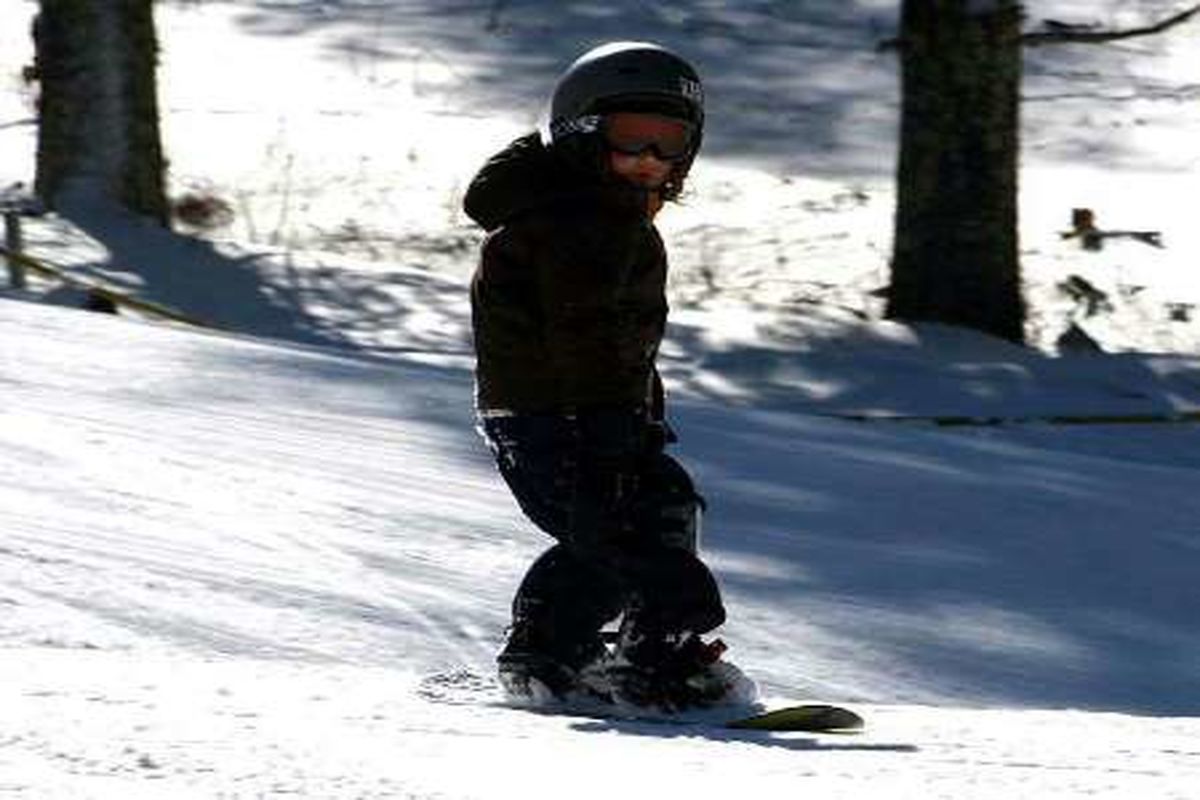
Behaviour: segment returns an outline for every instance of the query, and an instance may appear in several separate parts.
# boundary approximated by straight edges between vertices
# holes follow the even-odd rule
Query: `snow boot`
[[[538,704],[563,700],[576,693],[589,694],[593,693],[583,675],[587,668],[606,656],[607,652],[598,635],[565,639],[548,635],[546,629],[527,619],[519,619],[514,622],[505,645],[497,657],[498,677],[506,693],[514,700]]]
[[[756,686],[737,667],[721,659],[727,647],[719,638],[708,642],[690,631],[670,632],[638,630],[636,625],[624,624],[618,635],[617,647],[607,671],[613,698],[615,703],[654,709],[669,713],[727,705],[753,703],[757,694]]]

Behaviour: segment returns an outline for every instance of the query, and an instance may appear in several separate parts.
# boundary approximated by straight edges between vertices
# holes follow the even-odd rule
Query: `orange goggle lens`
[[[650,114],[621,112],[607,115],[602,124],[602,130],[606,143],[611,150],[627,155],[640,155],[649,150],[659,159],[665,161],[678,161],[690,154],[693,137],[693,127],[685,121]]]

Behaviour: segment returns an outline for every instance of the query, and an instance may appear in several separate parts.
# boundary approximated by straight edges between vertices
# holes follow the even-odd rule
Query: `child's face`
[[[637,155],[629,155],[610,150],[610,163],[613,173],[636,186],[652,190],[661,188],[666,182],[670,175],[672,167],[671,163],[659,160],[649,150]]]
[[[620,112],[607,115],[602,126],[609,149],[610,166],[615,174],[637,186],[649,189],[660,189],[669,178],[675,161],[686,156],[690,149],[692,130],[686,122],[653,114]]]

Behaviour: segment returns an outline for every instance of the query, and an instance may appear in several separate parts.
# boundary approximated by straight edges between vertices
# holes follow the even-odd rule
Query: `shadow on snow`
[[[444,91],[450,112],[535,119],[562,69],[580,53],[601,42],[618,39],[652,40],[674,48],[697,64],[707,88],[709,117],[705,152],[776,171],[855,179],[891,177],[895,155],[878,144],[895,139],[899,99],[896,52],[878,52],[878,44],[897,35],[898,3],[826,1],[800,4],[778,0],[750,4],[674,3],[667,5],[628,0],[610,4],[484,1],[359,3],[352,0],[316,0],[288,4],[260,0],[240,18],[247,30],[265,36],[325,35],[329,54],[371,80],[373,63],[411,64],[413,88],[427,96]],[[1068,93],[1083,100],[1079,117],[1087,118],[1087,103],[1104,102],[1118,85],[1140,97],[1180,99],[1189,86],[1146,85],[1129,65],[1163,50],[1165,37],[1151,37],[1132,50],[1077,46],[1030,49],[1026,65],[1026,95],[1040,102]],[[1131,154],[1137,125],[1109,127],[1089,136],[1090,125],[1057,128],[1051,120],[1039,118],[1035,108],[1026,122],[1026,132],[1036,149],[1067,160],[1111,161]],[[449,77],[423,80],[423,71]]]

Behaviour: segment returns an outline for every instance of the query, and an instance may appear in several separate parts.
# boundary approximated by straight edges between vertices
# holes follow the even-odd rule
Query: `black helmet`
[[[610,111],[642,111],[663,114],[688,121],[694,126],[695,136],[691,158],[698,149],[704,118],[702,85],[695,69],[681,57],[661,46],[646,42],[618,41],[599,46],[582,55],[559,78],[553,93],[544,139],[547,144],[556,143],[574,134],[595,132],[599,116]]]

